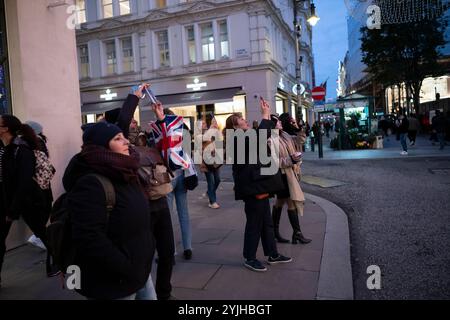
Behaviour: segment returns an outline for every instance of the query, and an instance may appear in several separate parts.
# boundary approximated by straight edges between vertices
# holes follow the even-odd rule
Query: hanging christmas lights
[[[436,19],[442,15],[449,7],[450,0],[374,0],[373,3],[379,7],[381,11],[381,24],[397,24],[417,22]]]

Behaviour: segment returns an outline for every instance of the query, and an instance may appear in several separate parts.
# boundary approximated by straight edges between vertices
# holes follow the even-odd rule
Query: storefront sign
[[[319,106],[314,106],[314,112],[324,112],[325,110],[325,106],[323,105]]]
[[[106,94],[100,95],[100,98],[105,100],[108,101],[112,100],[113,98],[117,98],[117,93],[112,93],[110,89],[107,89],[106,92]]]
[[[305,86],[302,84],[300,84],[300,94],[303,94],[305,91]],[[297,85],[295,84],[292,88],[292,90],[293,94],[297,95]]]
[[[207,87],[207,83],[205,82],[199,83],[199,81],[196,77],[196,79],[194,79],[194,83],[192,84],[187,84],[186,87],[188,89],[193,89],[194,91],[198,91],[202,89],[203,87]]]
[[[284,90],[285,87],[282,76],[279,81],[278,87],[283,90]]]

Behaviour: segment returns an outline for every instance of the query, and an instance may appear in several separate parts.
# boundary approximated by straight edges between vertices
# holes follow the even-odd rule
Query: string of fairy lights
[[[381,24],[397,24],[417,22],[428,20],[432,20],[441,16],[444,12],[450,8],[450,0],[374,0],[373,3],[379,7],[381,12]]]

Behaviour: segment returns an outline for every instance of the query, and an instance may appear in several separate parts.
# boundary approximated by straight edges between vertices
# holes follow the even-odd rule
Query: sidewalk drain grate
[[[450,168],[438,168],[434,169],[428,169],[430,173],[434,174],[438,174],[442,175],[442,174],[446,175],[450,175]]]

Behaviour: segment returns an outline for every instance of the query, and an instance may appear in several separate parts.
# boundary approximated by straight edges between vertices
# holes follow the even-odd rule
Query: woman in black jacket
[[[233,172],[235,196],[236,200],[243,200],[245,204],[245,212],[247,220],[245,229],[243,254],[245,261],[243,265],[253,271],[263,272],[268,269],[256,258],[256,254],[260,239],[261,239],[265,256],[268,256],[268,264],[274,264],[291,262],[292,259],[279,254],[276,245],[270,207],[270,203],[269,198],[282,187],[282,183],[279,170],[277,174],[270,176],[265,176],[261,175],[261,170],[262,166],[258,160],[256,164],[250,164],[250,152],[258,152],[256,147],[250,150],[249,141],[246,139],[245,150],[234,150],[235,156],[232,168]],[[226,130],[236,130],[240,129],[244,131],[251,130],[247,121],[239,114],[234,114],[226,119]],[[270,106],[261,98],[261,111],[263,119],[258,127],[258,131],[274,129],[273,123],[270,119]],[[245,164],[240,164],[237,163],[237,153],[245,152]]]
[[[0,115],[0,137],[1,141],[0,150],[0,273],[6,249],[5,242],[12,224],[16,220],[22,217],[26,223],[34,233],[47,247],[46,226],[48,216],[45,212],[45,197],[38,185],[33,178],[35,174],[35,157],[33,152],[37,147],[37,138],[32,129],[27,125],[21,123],[19,119],[11,115]]]
[[[155,288],[158,300],[169,300],[176,299],[171,295],[172,290],[171,281],[173,266],[175,263],[174,255],[175,251],[174,236],[170,212],[166,196],[156,199],[152,199],[147,194],[152,220],[152,226],[151,231],[154,236],[156,250],[158,254],[158,261]],[[123,132],[124,136],[128,138],[130,124],[140,99],[143,97],[143,90],[151,85],[143,83],[140,87],[133,88],[133,93],[128,95],[116,119],[109,118],[109,121],[114,121]],[[145,166],[145,162],[149,159],[146,154],[156,147],[147,146],[145,140],[142,146],[135,149],[142,155],[140,165]],[[150,287],[153,284],[149,283]]]
[[[148,203],[138,180],[139,156],[129,148],[129,142],[123,135],[122,131],[115,125],[103,122],[84,126],[82,151],[71,160],[64,175],[63,184],[68,193],[67,200],[72,226],[72,237],[76,252],[75,261],[81,272],[81,288],[77,292],[91,299],[138,299],[151,294],[140,290],[147,287],[147,282],[151,281],[150,274],[154,250],[154,243],[151,231],[151,218]],[[108,218],[105,192],[100,181],[90,173],[99,174],[109,179],[114,186],[116,203]]]

